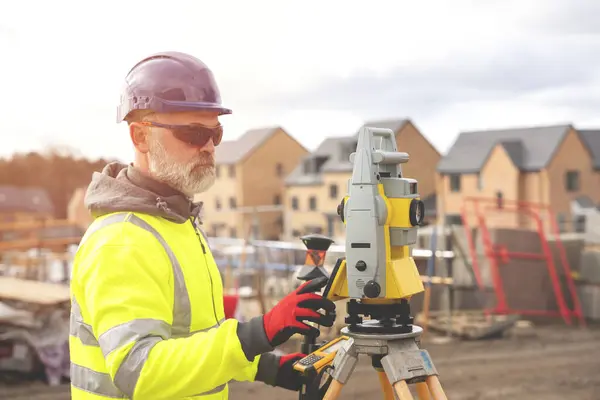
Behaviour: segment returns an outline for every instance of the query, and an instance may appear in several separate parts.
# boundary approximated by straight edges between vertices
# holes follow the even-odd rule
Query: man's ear
[[[149,133],[148,129],[144,126],[136,122],[132,122],[129,126],[130,137],[135,147],[138,151],[142,153],[146,153],[149,151],[148,140]]]

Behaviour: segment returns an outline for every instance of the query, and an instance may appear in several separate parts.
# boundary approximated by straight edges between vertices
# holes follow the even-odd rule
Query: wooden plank
[[[40,230],[45,228],[68,227],[77,227],[76,223],[70,220],[64,219],[48,219],[46,220],[20,221],[0,223],[0,231],[9,231],[32,230]]]
[[[420,275],[422,282],[426,283],[431,281],[432,284],[437,284],[452,285],[453,283],[453,278],[451,277],[434,276],[430,277],[426,275]]]
[[[450,332],[453,336],[457,336],[466,339],[474,340],[483,339],[500,335],[506,330],[512,327],[521,318],[517,315],[494,315],[486,316],[482,311],[468,311],[466,312],[456,311],[452,313],[451,322],[446,312],[434,312],[428,319],[427,324],[430,329],[442,333],[446,333]],[[416,323],[425,323],[422,314],[419,314],[416,319]]]
[[[30,255],[23,253],[5,253],[3,257],[0,260],[5,264],[13,266],[17,266],[26,268],[42,266],[47,264],[48,262],[61,261],[65,261],[69,262],[73,260],[73,255],[68,253],[51,253],[40,256],[34,255]]]
[[[70,301],[70,291],[68,285],[51,283],[45,282],[8,277],[0,277],[0,300],[14,300],[28,303],[32,303],[42,305],[56,305]]]
[[[0,242],[0,251],[28,250],[34,248],[52,248],[74,244],[78,244],[81,240],[81,236],[73,236],[75,237],[60,238],[36,239],[29,239],[5,241]]]

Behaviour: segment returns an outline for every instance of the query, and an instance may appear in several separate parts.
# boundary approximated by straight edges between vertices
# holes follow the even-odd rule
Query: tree
[[[10,185],[18,187],[37,187],[46,191],[54,205],[56,218],[66,218],[68,203],[77,188],[86,186],[90,183],[93,172],[102,170],[106,164],[112,161],[104,159],[91,160],[75,155],[75,151],[65,147],[58,148],[52,147],[40,154],[35,152],[25,153],[16,153],[12,157],[5,159],[0,158],[0,185]]]

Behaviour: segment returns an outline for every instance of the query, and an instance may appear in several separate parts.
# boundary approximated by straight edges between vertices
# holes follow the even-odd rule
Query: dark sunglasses
[[[165,124],[148,121],[143,121],[139,124],[146,126],[151,126],[169,129],[177,139],[189,144],[202,147],[208,143],[212,138],[214,146],[218,146],[222,140],[223,132],[223,128],[221,124],[214,126],[208,126],[197,123],[193,123],[188,125],[179,125]]]

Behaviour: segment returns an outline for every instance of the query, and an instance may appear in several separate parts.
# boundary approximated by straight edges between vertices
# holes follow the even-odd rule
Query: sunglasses
[[[168,129],[173,133],[173,136],[179,140],[192,145],[201,147],[205,145],[212,139],[214,146],[218,146],[222,140],[223,132],[223,128],[221,124],[214,126],[208,126],[197,123],[193,123],[188,125],[180,125],[164,124],[156,122],[144,121],[140,125],[158,127]]]

